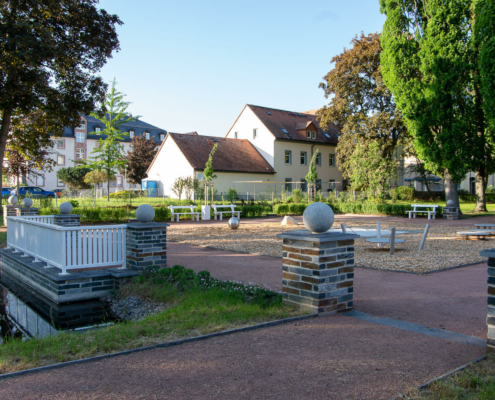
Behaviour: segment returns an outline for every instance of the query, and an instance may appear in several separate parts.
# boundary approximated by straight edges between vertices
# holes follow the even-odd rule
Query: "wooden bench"
[[[407,211],[409,215],[409,218],[416,218],[416,214],[419,213],[427,213],[428,215],[428,219],[430,220],[433,215],[433,219],[435,219],[436,215],[436,209],[440,206],[436,205],[422,205],[414,204],[412,205],[413,209],[412,211]],[[433,210],[428,210],[429,208],[433,208]]]
[[[241,211],[235,211],[235,205],[231,204],[232,205],[214,205],[212,206],[214,210],[214,219],[217,220],[217,216],[219,216],[221,221],[222,219],[223,221],[223,214],[232,214],[232,216],[236,216],[237,214],[237,218],[240,219],[240,217]],[[229,210],[225,211],[218,210],[222,208],[226,208]]]
[[[195,208],[197,208],[193,205],[189,205],[191,206],[171,206],[167,207],[171,210],[171,221],[174,222],[174,218],[176,215],[178,223],[180,215],[191,215],[191,220],[195,221],[194,220],[194,216],[196,216],[198,222],[200,218],[200,212],[195,212]],[[181,209],[188,209],[191,211],[187,212],[178,212],[174,210],[179,210]]]

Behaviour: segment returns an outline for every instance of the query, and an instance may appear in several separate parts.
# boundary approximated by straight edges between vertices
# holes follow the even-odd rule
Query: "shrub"
[[[396,203],[398,199],[398,192],[396,188],[393,188],[389,190],[390,200],[391,198],[392,203]]]
[[[277,214],[278,215],[302,215],[308,204],[304,203],[291,203],[289,204],[277,204],[273,206],[273,212]]]
[[[133,192],[129,190],[124,190],[126,191],[122,191],[111,193],[109,194],[110,198],[121,199],[128,199],[130,194],[131,199],[137,197],[136,193]]]
[[[76,200],[71,199],[70,201],[69,199],[69,203],[74,207],[72,208],[75,208],[79,207],[79,202]]]
[[[237,190],[231,187],[226,195],[227,198],[230,203],[234,203],[234,202],[238,197]]]
[[[303,194],[301,189],[293,189],[291,195],[293,203],[301,203],[301,202],[303,198]]]
[[[159,222],[170,221],[171,217],[171,213],[169,208],[163,207],[156,207],[154,208],[155,212],[155,216],[154,220],[155,222]]]
[[[489,185],[488,187],[487,185],[486,192],[488,194],[495,194],[495,187],[493,185]]]
[[[407,201],[412,201],[414,198],[415,194],[415,190],[413,187],[405,186],[400,186],[396,189],[397,191],[398,197],[400,200]]]

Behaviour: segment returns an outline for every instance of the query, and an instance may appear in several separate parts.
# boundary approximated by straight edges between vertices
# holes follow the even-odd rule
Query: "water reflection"
[[[0,343],[9,338],[21,338],[25,339],[31,337],[37,338],[60,333],[62,331],[91,327],[110,322],[112,319],[106,303],[99,301],[78,302],[63,304],[57,304],[32,291],[16,286],[12,281],[8,288],[0,284]],[[4,285],[6,280],[2,279]]]

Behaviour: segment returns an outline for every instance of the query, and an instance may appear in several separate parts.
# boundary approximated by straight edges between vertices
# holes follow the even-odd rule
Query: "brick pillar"
[[[54,224],[57,225],[61,226],[68,227],[80,226],[80,221],[81,215],[69,214],[61,214],[57,215],[54,215]]]
[[[131,223],[127,224],[126,237],[127,268],[138,270],[146,270],[155,267],[166,267],[167,258],[166,257],[166,231],[169,224],[151,222],[147,223]]]
[[[276,235],[283,240],[283,283],[282,294],[284,303],[295,305],[300,308],[316,313],[332,314],[338,312],[347,311],[353,309],[354,247],[354,240],[360,236],[353,234],[332,233],[314,234],[306,230],[299,230]]]
[[[17,216],[33,216],[38,215],[39,208],[27,207],[23,207],[21,206],[16,209]]]
[[[19,209],[20,205],[3,205],[3,221],[5,226],[7,226],[7,221],[6,217],[13,217],[17,216],[17,209],[18,207]]]
[[[455,220],[459,219],[459,213],[460,209],[456,207],[444,207],[443,210],[443,219]]]
[[[488,329],[487,336],[487,350],[495,351],[495,248],[490,250],[485,250],[480,252],[481,257],[488,257],[488,284],[487,307],[487,317],[486,321]]]

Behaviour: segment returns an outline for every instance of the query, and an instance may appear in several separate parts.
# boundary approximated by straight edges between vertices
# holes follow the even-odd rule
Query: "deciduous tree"
[[[382,74],[407,122],[408,129],[414,138],[413,146],[427,169],[445,178],[447,200],[452,199],[458,207],[457,184],[464,178],[467,171],[473,170],[476,174],[477,211],[486,211],[485,192],[488,175],[495,172],[494,147],[494,128],[486,104],[492,103],[495,96],[495,87],[489,77],[494,76],[494,12],[493,1],[485,0],[380,0],[381,8],[387,17],[381,39],[383,50],[381,57]]]
[[[58,179],[62,181],[70,190],[83,189],[88,189],[89,187],[88,183],[85,180],[86,175],[91,171],[89,168],[71,167],[65,167],[58,170],[56,174]]]
[[[0,156],[3,160],[12,124],[12,119],[16,117],[23,118],[37,111],[41,112],[46,131],[56,135],[62,135],[65,126],[78,126],[81,113],[90,113],[104,96],[106,86],[96,74],[106,62],[114,50],[118,50],[119,44],[115,27],[121,23],[119,16],[109,14],[104,10],[97,7],[97,0],[13,0],[0,2]]]
[[[156,155],[157,149],[157,145],[153,138],[147,139],[142,136],[135,136],[131,142],[132,150],[127,153],[127,178],[130,183],[140,184],[143,179],[147,178],[147,170]]]
[[[380,67],[380,59],[381,47],[379,34],[375,33],[367,35],[356,36],[351,42],[352,48],[344,49],[343,53],[332,58],[331,62],[335,64],[334,68],[325,76],[320,86],[325,92],[325,97],[330,98],[330,102],[316,113],[324,130],[333,123],[341,130],[337,150],[339,168],[343,171],[344,177],[349,178],[352,173],[350,159],[359,143],[367,147],[373,142],[377,142],[384,158],[390,161],[397,156],[397,149],[410,140],[401,113],[396,107],[392,94],[383,82]],[[361,155],[367,157],[366,152]]]

